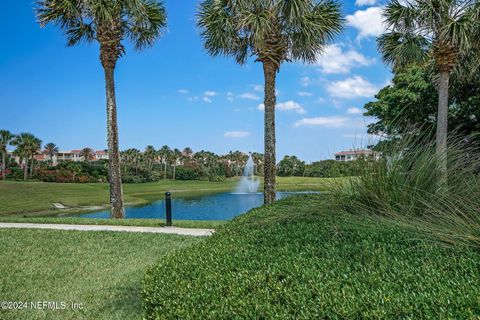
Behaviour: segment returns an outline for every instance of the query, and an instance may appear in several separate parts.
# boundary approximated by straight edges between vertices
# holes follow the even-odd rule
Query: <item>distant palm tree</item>
[[[44,146],[46,153],[49,158],[50,161],[53,161],[53,157],[59,152],[59,148],[53,143],[49,143]]]
[[[37,153],[41,146],[41,140],[37,138],[32,134],[28,133],[21,133],[18,135],[16,135],[11,144],[16,146],[16,154],[23,158],[24,172],[24,181],[27,180],[29,164],[29,160],[31,160],[30,169],[30,175],[34,174],[33,173],[34,159],[34,155]]]
[[[167,177],[167,166],[169,159],[170,155],[172,151],[167,145],[164,145],[158,152],[158,154],[162,163],[164,164],[164,181]]]
[[[184,148],[183,152],[182,152],[185,157],[187,158],[191,158],[192,154],[193,156],[193,150],[189,147],[185,147],[187,148]]]
[[[86,147],[82,149],[80,153],[80,156],[83,157],[83,161],[86,162],[90,162],[94,157],[94,150],[88,147]]]
[[[6,130],[0,130],[0,151],[2,155],[2,179],[5,180],[6,178],[7,158],[7,149],[8,145],[10,145],[14,137],[14,136],[10,131]]]
[[[144,154],[147,161],[148,171],[150,175],[152,172],[152,170],[153,164],[157,156],[157,152],[153,146],[150,145],[146,147]]]
[[[172,179],[175,180],[176,176],[176,168],[179,164],[179,160],[181,159],[182,155],[181,151],[179,149],[175,149],[170,153],[169,158],[170,163],[173,168]]]
[[[120,158],[118,142],[117,110],[115,93],[114,72],[117,61],[126,52],[122,40],[129,38],[133,43],[135,48],[139,50],[152,45],[166,26],[166,13],[162,4],[156,1],[149,0],[39,0],[37,11],[39,22],[42,27],[49,23],[53,23],[63,30],[67,38],[68,45],[73,46],[83,41],[88,42],[98,41],[100,48],[100,60],[104,70],[106,86],[108,148],[110,179],[110,194],[111,218],[124,218],[124,210],[120,166]]]
[[[412,0],[408,1],[398,0],[393,0],[386,7],[383,13],[388,32],[379,37],[378,44],[384,60],[397,68],[413,63],[423,63],[434,62],[435,69],[439,76],[438,91],[438,102],[436,140],[437,159],[439,168],[446,179],[447,161],[447,139],[449,80],[451,72],[458,66],[458,62],[472,47],[479,40],[474,38],[475,22],[475,1],[467,0]]]
[[[341,16],[339,4],[334,0],[297,0],[293,1],[277,0],[240,0],[236,1],[220,0],[205,0],[201,3],[198,18],[198,22],[204,42],[204,46],[211,55],[226,55],[233,56],[239,64],[244,64],[250,55],[254,55],[263,65],[265,84],[265,166],[264,203],[269,204],[275,200],[275,183],[276,167],[275,150],[276,140],[275,135],[276,75],[282,63],[297,60],[305,62],[314,62],[330,40],[341,31],[343,20]]]

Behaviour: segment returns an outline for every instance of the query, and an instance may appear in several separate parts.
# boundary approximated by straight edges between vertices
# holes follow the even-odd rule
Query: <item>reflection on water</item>
[[[177,198],[172,194],[172,211],[173,219],[182,220],[229,220],[240,214],[244,213],[251,209],[261,206],[263,203],[263,193],[222,193],[207,196],[184,198]],[[146,219],[165,219],[165,200],[160,200],[144,206],[127,207],[125,210],[126,218],[135,219],[143,218]],[[78,217],[93,218],[110,218],[110,211],[101,211],[92,213],[78,215]],[[285,192],[277,192],[277,199],[283,198],[293,193]]]

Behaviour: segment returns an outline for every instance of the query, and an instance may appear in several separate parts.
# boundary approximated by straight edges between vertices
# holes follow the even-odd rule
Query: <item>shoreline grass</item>
[[[165,220],[155,219],[110,219],[88,218],[66,217],[0,217],[0,222],[13,223],[27,223],[50,224],[67,224],[90,225],[108,225],[131,226],[158,227],[165,227]],[[214,220],[173,220],[172,222],[174,227],[191,228],[210,228],[214,229],[220,227],[228,221]]]

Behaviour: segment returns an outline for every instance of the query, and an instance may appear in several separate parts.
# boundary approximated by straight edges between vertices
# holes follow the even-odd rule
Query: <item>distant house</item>
[[[69,151],[59,151],[54,158],[56,157],[56,161],[72,161],[76,162],[80,161],[84,161],[84,159],[82,155],[81,157],[82,150],[71,150]],[[95,160],[104,160],[104,159],[108,160],[108,153],[104,150],[96,150],[98,151],[94,151],[93,156]]]
[[[372,150],[365,149],[363,150],[352,150],[342,151],[335,153],[335,160],[344,162],[349,161],[353,161],[358,159],[362,157],[365,158],[372,158],[376,160],[378,159],[378,154],[376,153]]]

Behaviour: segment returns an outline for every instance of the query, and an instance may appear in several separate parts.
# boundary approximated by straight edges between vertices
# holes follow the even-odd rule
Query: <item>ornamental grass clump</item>
[[[379,161],[366,162],[358,178],[351,179],[345,189],[338,189],[332,193],[340,207],[348,212],[380,216],[393,219],[401,223],[433,235],[444,243],[451,244],[466,244],[480,248],[480,154],[477,139],[469,137],[452,136],[449,141],[447,180],[437,165],[439,160],[435,152],[435,143],[430,134],[420,135],[413,133],[394,142],[390,141],[383,144]]]

